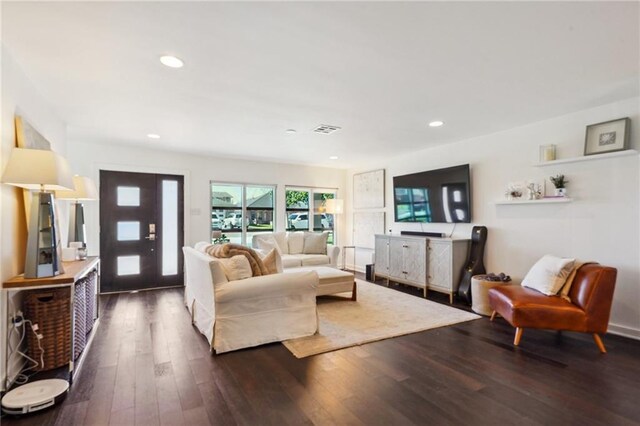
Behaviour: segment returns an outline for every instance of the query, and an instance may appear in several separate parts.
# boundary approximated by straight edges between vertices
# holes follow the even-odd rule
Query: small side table
[[[486,316],[490,316],[493,311],[489,304],[488,293],[489,289],[497,286],[506,285],[510,283],[499,281],[484,281],[485,275],[477,275],[472,277],[471,287],[472,305],[472,310],[477,313]]]
[[[100,257],[91,256],[84,260],[63,262],[64,273],[53,277],[35,278],[25,278],[23,273],[4,282],[1,289],[2,299],[6,300],[6,307],[7,323],[11,312],[9,302],[9,298],[12,292],[41,289],[70,287],[70,311],[69,315],[70,327],[70,356],[68,370],[68,380],[71,385],[75,376],[79,371],[89,347],[99,325],[99,299],[98,295],[100,291]],[[74,353],[75,318],[74,311],[75,307],[74,300],[74,287],[78,281],[94,270],[97,272],[96,304],[95,308],[96,320],[90,333],[87,337],[84,350],[74,362]],[[2,383],[2,390],[9,390],[10,386],[8,373],[9,365],[9,350],[8,345],[5,349],[5,363],[4,367],[7,375]],[[5,338],[8,342],[10,330],[8,326]]]
[[[353,251],[354,269],[355,269],[356,257],[356,251],[357,247],[352,245],[348,246],[343,246],[342,249],[342,270],[346,270],[346,250],[349,249],[353,249]]]

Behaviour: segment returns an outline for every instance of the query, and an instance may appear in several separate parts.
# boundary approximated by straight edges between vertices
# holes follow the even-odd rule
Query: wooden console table
[[[90,333],[87,337],[87,342],[83,352],[80,355],[74,364],[74,332],[75,328],[74,319],[74,287],[77,282],[94,270],[98,273],[98,280],[96,288],[97,293],[99,294],[100,264],[100,258],[93,256],[83,260],[68,262],[63,262],[64,273],[53,277],[37,278],[25,278],[23,274],[15,277],[3,283],[2,288],[2,295],[6,301],[7,323],[7,332],[5,338],[7,341],[5,352],[5,367],[6,377],[2,384],[2,390],[7,390],[9,387],[9,355],[8,350],[9,328],[8,319],[11,314],[9,303],[9,297],[11,292],[40,289],[66,287],[70,287],[70,317],[71,325],[70,329],[71,335],[71,346],[69,364],[69,382],[71,383],[74,375],[80,368],[85,355],[99,324],[99,299],[96,294],[96,304],[95,308],[96,316],[96,320]]]

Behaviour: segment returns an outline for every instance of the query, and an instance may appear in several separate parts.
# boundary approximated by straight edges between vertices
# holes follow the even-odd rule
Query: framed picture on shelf
[[[630,118],[623,118],[587,126],[586,131],[585,146],[584,155],[593,155],[625,150],[629,148],[630,132]]]

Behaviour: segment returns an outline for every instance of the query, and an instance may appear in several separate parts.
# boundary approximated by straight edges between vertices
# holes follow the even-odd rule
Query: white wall
[[[285,230],[285,186],[290,185],[331,188],[338,188],[338,197],[343,197],[346,171],[337,169],[230,159],[191,155],[140,147],[134,147],[109,144],[87,143],[69,141],[69,160],[74,173],[90,176],[99,183],[99,169],[174,174],[181,174],[185,176],[185,243],[192,245],[198,241],[209,240],[210,230],[210,181],[230,182],[277,185],[276,196],[276,230]],[[99,254],[99,209],[98,202],[85,202],[88,250],[90,254]],[[337,224],[339,241],[343,241],[344,229],[343,221],[339,217]]]
[[[15,136],[14,118],[16,114],[23,116],[29,122],[46,138],[51,142],[52,150],[64,155],[66,150],[66,125],[55,114],[26,77],[18,64],[14,60],[2,45],[1,56],[1,131],[0,162],[3,171],[11,150],[16,145]],[[3,282],[16,275],[23,272],[27,232],[22,193],[22,189],[0,184],[0,278]],[[4,385],[6,339],[1,338],[0,362]],[[6,302],[1,300],[0,317],[2,322],[1,335],[6,336]],[[66,235],[66,215],[60,218],[64,227],[62,235]],[[15,372],[15,363],[11,363],[10,371]],[[14,304],[19,306],[19,297]]]
[[[595,261],[618,268],[618,276],[612,311],[610,331],[640,338],[640,180],[638,155],[538,168],[531,166],[538,161],[538,146],[552,143],[558,145],[558,158],[582,156],[586,125],[629,116],[632,121],[632,148],[640,149],[640,98],[634,98],[494,134],[470,139],[384,160],[365,169],[350,170],[347,179],[347,232],[351,235],[351,188],[353,173],[382,168],[386,168],[386,228],[398,233],[402,230],[429,231],[450,233],[454,227],[450,224],[401,224],[393,222],[393,176],[468,163],[471,167],[473,199],[472,216],[474,224],[488,226],[489,232],[485,261],[489,272],[506,272],[519,281],[538,258],[547,253]],[[569,180],[568,191],[575,201],[569,204],[521,205],[495,205],[494,201],[503,199],[506,183],[533,178],[546,178],[559,173],[565,174]],[[469,237],[472,225],[457,224],[453,236]],[[358,266],[361,270],[370,260],[371,254],[359,249]],[[446,124],[456,126],[452,117]],[[437,135],[437,128],[429,131]],[[553,190],[547,183],[547,191]]]

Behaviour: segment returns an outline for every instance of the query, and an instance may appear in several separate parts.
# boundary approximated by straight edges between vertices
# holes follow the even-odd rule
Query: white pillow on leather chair
[[[575,259],[562,258],[549,255],[545,255],[533,265],[522,281],[522,286],[536,290],[546,295],[557,295],[565,283],[575,264]]]

